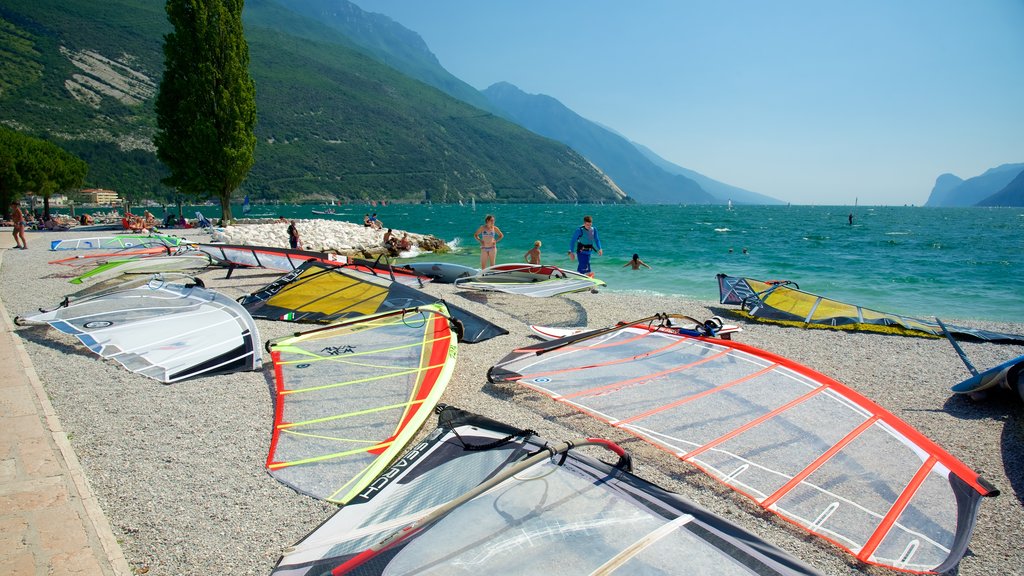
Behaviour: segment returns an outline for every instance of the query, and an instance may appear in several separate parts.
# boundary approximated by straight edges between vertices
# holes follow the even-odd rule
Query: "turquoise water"
[[[336,206],[337,215],[321,217],[362,223],[362,214],[375,211],[386,226],[439,236],[456,247],[450,255],[423,255],[420,260],[444,260],[472,266],[479,265],[479,250],[471,235],[490,213],[506,237],[499,246],[498,262],[519,262],[535,240],[542,240],[543,263],[575,268],[566,255],[571,235],[586,213],[592,215],[604,248],[604,257],[593,257],[594,275],[608,283],[608,291],[642,291],[718,301],[717,274],[795,281],[804,290],[882,311],[922,317],[1024,321],[1024,208],[952,208],[805,206],[726,206],[498,205],[395,205],[382,207]],[[311,210],[326,206],[255,206],[252,215],[312,218]],[[654,269],[636,271],[621,267],[636,253]],[[204,206],[204,212],[215,217],[220,209]],[[849,213],[854,213],[854,225],[848,225]]]

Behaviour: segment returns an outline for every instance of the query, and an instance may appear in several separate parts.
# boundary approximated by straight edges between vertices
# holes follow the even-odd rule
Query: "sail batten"
[[[48,323],[57,330],[77,337],[82,344],[101,357],[113,359],[128,369],[165,383],[169,383],[200,375],[259,369],[262,365],[258,330],[251,316],[236,302],[221,294],[194,284],[176,284],[154,277],[144,282],[131,281],[73,300],[66,298],[63,304],[49,311],[20,318],[20,322]]]
[[[939,322],[873,310],[859,305],[850,304],[801,290],[795,283],[787,281],[774,282],[735,277],[719,273],[720,303],[742,306],[737,314],[765,322],[803,327],[858,330],[923,337],[942,337],[946,331]],[[949,333],[977,340],[1006,343],[1024,343],[1024,335],[1010,334],[959,326],[947,326]]]
[[[539,571],[524,558],[558,558],[558,573],[574,576],[605,574],[696,574],[806,576],[817,574],[813,569],[748,532],[630,473],[628,457],[623,449],[605,440],[587,438],[555,444],[526,431],[446,406],[440,410],[439,427],[414,446],[350,500],[347,505],[284,553],[273,573],[277,576],[412,574],[483,575],[499,576]],[[601,446],[620,457],[615,465],[580,454],[573,446]]]
[[[585,334],[565,339],[553,348],[549,342],[513,351],[488,371],[491,382],[516,382],[563,402],[666,450],[789,521],[845,548],[864,561],[913,572],[943,571],[955,565],[966,548],[981,497],[998,494],[978,474],[887,411],[838,382],[784,358],[742,344],[680,334],[674,327],[639,322],[620,326],[597,337]],[[581,371],[573,368],[597,364],[600,369]]]
[[[275,478],[301,492],[342,505],[396,457],[423,424],[450,379],[457,355],[456,339],[443,303],[387,312],[314,329],[273,343],[270,348],[275,370],[275,419],[266,467]]]

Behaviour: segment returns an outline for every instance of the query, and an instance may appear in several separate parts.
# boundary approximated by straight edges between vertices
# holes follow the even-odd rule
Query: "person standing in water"
[[[480,259],[480,268],[484,269],[495,265],[497,250],[496,243],[503,238],[503,234],[499,228],[495,226],[495,219],[493,215],[488,214],[485,218],[484,224],[478,228],[473,237],[480,243],[481,254]]]
[[[536,240],[532,248],[525,253],[524,258],[524,262],[535,265],[541,265],[541,253],[540,248],[542,244],[540,240]]]
[[[633,270],[639,270],[641,266],[651,269],[651,267],[639,258],[638,254],[634,253],[631,260],[622,267],[631,266]]]
[[[599,255],[603,255],[603,251],[600,241],[597,229],[593,227],[592,217],[588,215],[583,217],[583,225],[575,230],[571,240],[569,254],[571,260],[575,258],[578,262],[577,271],[581,274],[593,277],[590,265],[591,253],[596,250]]]

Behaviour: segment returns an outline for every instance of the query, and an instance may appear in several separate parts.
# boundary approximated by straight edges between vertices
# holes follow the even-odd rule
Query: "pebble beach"
[[[516,347],[537,342],[528,325],[603,327],[665,311],[704,319],[716,315],[743,327],[733,340],[782,355],[844,383],[902,419],[975,470],[1003,493],[983,501],[968,552],[955,573],[964,576],[1024,573],[1024,404],[1009,393],[981,400],[951,395],[949,388],[970,375],[946,340],[775,326],[743,320],[720,303],[626,292],[621,286],[542,299],[458,290],[450,285],[428,283],[422,290],[482,316],[510,332],[477,344],[460,344],[458,363],[442,402],[536,431],[551,441],[598,435],[619,443],[633,455],[635,474],[676,493],[753,532],[825,574],[897,574],[890,570],[862,564],[845,552],[788,524],[659,449],[526,388],[487,383],[486,370]],[[268,575],[283,550],[317,527],[336,507],[299,494],[273,479],[264,469],[273,421],[273,377],[269,355],[264,352],[264,370],[206,377],[165,385],[98,358],[72,338],[47,327],[23,327],[16,329],[129,564],[137,575]],[[51,307],[78,288],[68,283],[72,268],[46,262],[73,254],[48,250],[51,239],[107,235],[73,231],[28,233],[29,250],[5,250],[0,267],[0,298],[11,316]],[[343,223],[299,221],[304,248],[354,254],[378,248],[383,232]],[[267,223],[231,227],[214,234],[201,230],[167,230],[192,240],[288,246],[284,225]],[[256,291],[281,274],[261,269],[236,270],[229,279],[216,267],[198,275],[208,287],[234,298]],[[1024,354],[1024,346],[965,342],[960,346],[981,370]],[[263,342],[303,329],[295,324],[256,320]],[[942,318],[945,322],[1024,335],[1024,325]]]

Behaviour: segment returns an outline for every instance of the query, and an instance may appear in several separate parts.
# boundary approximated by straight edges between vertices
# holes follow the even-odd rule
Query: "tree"
[[[83,184],[88,170],[88,165],[78,157],[49,142],[27,136],[0,126],[0,201],[4,215],[9,217],[8,210],[9,202],[26,193],[33,192],[44,197],[44,217],[49,215],[49,198],[55,192],[77,188]]]
[[[166,12],[175,31],[164,37],[165,68],[156,101],[157,123],[158,130],[154,140],[158,156],[171,172],[163,183],[196,198],[219,197],[224,221],[232,220],[230,203],[232,194],[245,179],[254,162],[256,109],[255,102],[255,85],[249,74],[249,55],[241,19],[244,0],[166,0]]]

